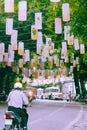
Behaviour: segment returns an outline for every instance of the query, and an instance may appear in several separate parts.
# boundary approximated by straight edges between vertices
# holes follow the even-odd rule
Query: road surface
[[[81,103],[71,102],[61,101],[45,100],[41,100],[37,99],[32,102],[32,107],[27,108],[28,113],[29,115],[28,126],[28,130],[76,130],[75,128],[79,126],[73,127],[71,126],[73,126],[77,125],[76,124],[81,118],[84,111],[84,105],[80,104]],[[0,130],[4,129],[3,128],[4,123],[4,119],[3,116],[7,108],[7,105],[4,105],[0,106]],[[82,128],[81,130],[86,130]],[[80,129],[81,128],[77,129],[80,130]]]

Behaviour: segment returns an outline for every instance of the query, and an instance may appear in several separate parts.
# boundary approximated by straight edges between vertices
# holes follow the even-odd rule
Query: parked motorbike
[[[12,111],[6,111],[4,115],[5,120],[4,129],[2,130],[22,130],[21,122],[21,118]]]

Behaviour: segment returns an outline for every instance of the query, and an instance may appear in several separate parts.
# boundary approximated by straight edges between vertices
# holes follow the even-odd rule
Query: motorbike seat
[[[21,117],[12,111],[6,111],[6,114],[11,114],[13,119],[17,121],[19,124],[21,121]]]

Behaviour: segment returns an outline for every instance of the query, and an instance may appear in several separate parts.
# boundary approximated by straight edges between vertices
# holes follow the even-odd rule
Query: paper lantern
[[[62,13],[63,21],[66,22],[70,21],[70,11],[69,4],[67,3],[63,3],[62,6]]]
[[[69,59],[67,55],[65,57],[65,63],[69,63]]]
[[[24,57],[25,62],[30,61],[30,50],[25,50]]]
[[[46,48],[48,52],[50,51],[51,47],[49,44],[46,44]]]
[[[37,29],[42,29],[42,13],[40,12],[36,13],[35,14],[35,25]]]
[[[74,39],[74,46],[75,50],[79,50],[79,43],[78,39]]]
[[[11,40],[12,50],[17,50],[17,43],[18,31],[17,30],[13,30],[11,36]]]
[[[54,58],[54,64],[56,64],[56,66],[59,66],[59,60],[57,55],[55,55]]]
[[[48,70],[48,79],[49,77],[50,75],[51,77],[51,70]]]
[[[84,44],[80,44],[80,54],[85,54],[85,48]]]
[[[28,83],[29,79],[27,79],[27,77],[29,76],[29,71],[28,68],[23,68],[23,75],[24,75],[24,77]],[[25,78],[26,77],[26,78]]]
[[[24,53],[24,43],[20,41],[18,45],[18,53],[19,55],[23,55]]]
[[[52,72],[51,70],[48,70],[48,79],[52,79],[52,75],[53,77]]]
[[[8,47],[8,53],[10,56],[10,54],[12,50],[12,45],[9,44]]]
[[[49,53],[51,49],[51,47],[52,42],[51,38],[46,37],[46,49]]]
[[[76,57],[76,64],[79,64],[79,57]]]
[[[73,73],[73,66],[70,66],[70,73]]]
[[[48,59],[48,65],[51,69],[53,65],[53,61],[52,56],[49,56]]]
[[[4,43],[0,43],[0,56],[3,56],[4,55],[5,47]]]
[[[42,47],[43,43],[42,34],[42,32],[38,32],[37,45],[37,54],[40,54],[41,52]]]
[[[70,36],[70,26],[64,26],[64,40],[69,40]]]
[[[61,34],[62,32],[62,27],[61,18],[55,18],[55,33],[57,34]]]
[[[0,62],[3,62],[3,55],[0,55]]]
[[[44,54],[42,54],[42,61],[43,63],[46,62],[46,56],[45,58]]]
[[[38,78],[38,71],[37,70],[33,70],[32,74],[33,78]]]
[[[52,43],[52,39],[47,37],[46,38],[46,44],[51,44]]]
[[[4,62],[8,62],[8,53],[4,53]]]
[[[49,53],[52,54],[54,53],[54,43],[50,44],[49,45],[50,48]]]
[[[23,66],[23,59],[19,59],[19,63],[18,64],[19,68],[22,68]]]
[[[27,19],[27,2],[25,1],[21,1],[19,2],[18,15],[18,20],[21,21],[26,21]]]
[[[74,60],[73,65],[73,67],[76,67],[76,60]]]
[[[62,69],[60,67],[58,70],[58,75],[61,76]]]
[[[45,45],[42,52],[42,57],[45,58],[49,57],[49,51],[47,50],[47,46]]]
[[[41,47],[43,45],[42,32],[39,31],[38,33],[37,44],[40,44]]]
[[[62,75],[65,76],[67,76],[68,71],[67,70],[65,67],[62,71]]]
[[[31,39],[33,40],[37,40],[38,36],[38,32],[36,26],[35,25],[31,25]]]
[[[66,42],[62,42],[62,49],[68,50],[67,49],[67,43]]]
[[[65,49],[61,49],[61,59],[65,59],[66,54],[66,50]]]
[[[77,71],[81,70],[80,69],[80,65],[77,65]]]
[[[32,69],[36,68],[36,63],[35,59],[31,59],[31,67]]]
[[[32,74],[32,71],[33,70],[29,69],[29,78]]]
[[[40,47],[37,43],[37,54],[41,54],[41,48],[42,50],[41,45]]]
[[[12,34],[13,26],[13,18],[7,18],[6,21],[6,33],[7,35],[11,35]]]
[[[6,13],[10,13],[14,12],[14,0],[4,0],[4,10]]]
[[[67,43],[66,42],[62,42],[62,46],[61,55],[63,59],[63,55],[64,56],[64,58],[67,53]]]
[[[73,45],[74,43],[74,36],[73,35],[69,37],[71,38],[68,39],[68,45]]]
[[[38,56],[38,69],[39,69],[43,70],[44,68],[44,63],[42,61],[42,57],[40,56]]]
[[[45,70],[42,70],[42,75],[45,79]]]
[[[28,68],[22,68],[23,70],[23,74],[25,77],[24,78],[29,76],[29,72]]]
[[[8,57],[9,62],[14,62],[14,51],[11,51]]]
[[[60,60],[60,67],[63,68],[64,68],[64,61],[62,60]]]

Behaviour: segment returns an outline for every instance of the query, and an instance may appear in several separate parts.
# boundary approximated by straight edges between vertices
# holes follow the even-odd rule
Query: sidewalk
[[[87,105],[84,105],[84,111],[80,120],[75,123],[72,127],[72,130],[87,130]]]

